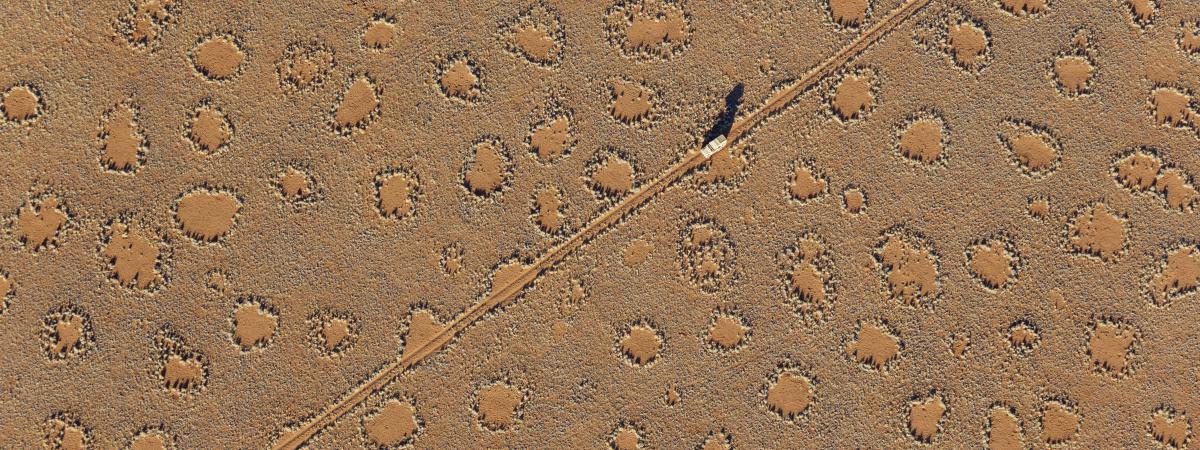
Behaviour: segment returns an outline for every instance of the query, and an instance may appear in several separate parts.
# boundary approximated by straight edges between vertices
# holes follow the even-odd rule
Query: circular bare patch
[[[44,110],[44,103],[40,92],[36,87],[26,84],[18,84],[10,87],[5,91],[0,102],[0,107],[3,111],[4,118],[8,123],[25,124],[31,123],[39,117]]]
[[[354,346],[359,337],[361,326],[360,322],[350,313],[321,309],[310,315],[307,321],[309,326],[309,341],[322,356],[335,357],[342,355]]]
[[[210,81],[228,81],[239,74],[248,56],[236,38],[228,34],[213,34],[200,39],[190,52],[189,56],[197,72]]]
[[[135,227],[132,221],[125,219],[117,219],[106,226],[101,237],[101,255],[107,263],[110,278],[122,286],[142,290],[152,290],[167,283],[163,272],[166,258],[166,245],[156,233],[147,232],[141,227]]]
[[[335,66],[334,51],[326,45],[316,42],[298,42],[289,45],[275,68],[280,81],[281,88],[286,92],[311,90],[324,84]]]
[[[749,339],[751,331],[744,318],[731,310],[718,309],[710,320],[707,331],[704,337],[704,342],[708,348],[722,352],[734,351],[744,347]]]
[[[131,101],[127,100],[106,111],[102,120],[99,137],[100,143],[100,165],[106,170],[113,172],[125,174],[134,174],[144,162],[148,146],[148,140],[138,122],[140,108]]]
[[[43,319],[40,333],[43,343],[43,348],[47,357],[52,361],[64,360],[70,357],[80,357],[95,348],[95,341],[90,316],[80,308],[72,305],[66,305],[51,309]]]
[[[882,371],[890,369],[899,358],[903,347],[901,340],[888,324],[882,320],[875,321],[859,321],[856,339],[846,346],[847,355],[862,367],[869,370]]]
[[[277,174],[273,184],[276,188],[280,197],[287,203],[294,207],[298,207],[310,204],[317,200],[319,190],[315,178],[305,169],[295,166],[288,166]]]
[[[606,148],[596,152],[589,163],[585,168],[584,175],[587,183],[597,197],[603,200],[614,202],[632,191],[638,186],[637,173],[636,167],[629,155],[622,151],[610,148]]]
[[[1032,323],[1025,320],[1018,320],[1008,327],[1006,341],[1015,353],[1022,356],[1026,356],[1030,354],[1039,346],[1041,337],[1038,328]]]
[[[715,293],[721,288],[733,284],[736,279],[735,269],[736,259],[735,248],[726,228],[708,217],[696,216],[689,219],[681,229],[678,245],[681,274],[695,286],[706,293]]]
[[[1155,409],[1151,414],[1151,418],[1149,422],[1149,434],[1162,445],[1174,449],[1185,449],[1190,441],[1191,429],[1190,422],[1186,414],[1178,412],[1172,407],[1164,405]]]
[[[166,432],[160,425],[156,427],[145,427],[133,436],[125,448],[127,450],[176,450],[176,445],[174,437]]]
[[[844,210],[851,214],[857,215],[865,212],[868,204],[868,197],[865,190],[850,184],[843,192],[842,197],[842,205]]]
[[[646,1],[637,1],[619,0],[605,13],[604,26],[609,43],[618,48],[625,56],[646,59],[668,59],[682,53],[690,44],[690,38],[692,33],[691,18],[680,2],[658,0]]]
[[[382,114],[382,88],[368,74],[355,74],[349,78],[342,92],[336,100],[331,111],[330,122],[334,131],[340,135],[347,136],[356,131],[362,131]]]
[[[1050,131],[1047,127],[1026,121],[1014,120],[1006,122],[1006,126],[998,134],[1001,143],[1008,151],[1011,160],[1025,175],[1037,178],[1046,176],[1057,170],[1061,157],[1061,143]]]
[[[493,198],[501,191],[511,183],[512,161],[507,149],[498,138],[484,136],[472,146],[471,155],[464,165],[463,170],[463,182],[467,190],[476,196],[482,198]]]
[[[523,404],[526,396],[520,389],[505,381],[495,381],[476,390],[473,406],[474,411],[481,427],[490,431],[511,431],[518,425],[523,415]]]
[[[823,241],[814,234],[805,232],[791,245],[783,250],[779,257],[780,263],[780,275],[786,295],[786,300],[796,313],[807,320],[822,321],[832,308],[835,296],[832,258],[829,254]]]
[[[637,367],[644,367],[650,365],[657,360],[664,346],[664,336],[646,321],[637,321],[618,333],[616,347],[618,354],[624,358],[626,362]]]
[[[628,125],[639,125],[645,127],[655,120],[657,108],[657,94],[652,88],[635,82],[624,80],[615,80],[610,83],[610,101],[609,112],[619,122]]]
[[[409,170],[400,168],[392,168],[379,173],[375,178],[376,210],[385,218],[398,220],[414,216],[416,210],[416,206],[420,196],[420,183],[418,177]]]
[[[206,357],[189,346],[181,336],[167,326],[163,326],[154,336],[154,345],[157,352],[156,361],[157,369],[156,374],[164,389],[176,394],[191,395],[197,394],[205,389],[209,372],[209,363]]]
[[[543,4],[536,4],[515,17],[508,20],[502,27],[500,33],[506,49],[510,52],[518,55],[530,62],[545,67],[555,67],[560,63],[565,43],[565,33],[561,18],[557,10]]]
[[[925,444],[931,444],[942,427],[941,424],[948,410],[948,406],[940,394],[935,392],[925,396],[914,397],[907,405],[907,429],[910,436],[918,442]]]
[[[84,450],[90,448],[93,444],[93,434],[92,429],[84,424],[72,414],[60,411],[50,416],[43,425],[45,432],[44,448],[65,450],[72,449]]]
[[[372,50],[383,50],[389,48],[397,39],[400,32],[395,17],[385,15],[377,14],[370,20],[364,28],[362,34],[362,45],[366,48]]]
[[[780,367],[769,379],[765,389],[766,405],[767,409],[784,420],[795,422],[804,417],[811,407],[815,399],[815,387],[812,379],[796,369]]]
[[[192,112],[187,122],[185,135],[195,150],[205,155],[214,155],[228,148],[235,132],[234,126],[225,112],[210,103],[212,101],[204,100]]]
[[[72,215],[61,203],[59,197],[49,192],[33,193],[30,198],[18,211],[15,217],[10,219],[11,233],[28,251],[37,252],[47,249],[57,248],[60,243],[62,233],[70,224]]]
[[[1094,257],[1106,262],[1114,262],[1122,254],[1128,243],[1128,237],[1130,225],[1127,217],[1123,214],[1114,211],[1104,203],[1094,203],[1085,206],[1076,211],[1068,221],[1064,236],[1066,249],[1072,253]]]
[[[948,149],[950,145],[950,136],[943,118],[939,113],[931,111],[919,111],[906,119],[898,128],[895,149],[897,154],[911,161],[926,165],[943,164],[948,156]]]
[[[895,227],[883,233],[882,240],[875,246],[874,255],[883,278],[886,294],[908,306],[928,306],[939,298],[941,294],[939,259],[931,243],[924,237],[900,227]]]
[[[1126,376],[1132,371],[1136,345],[1139,337],[1138,330],[1128,323],[1107,318],[1094,321],[1087,330],[1087,345],[1086,352],[1090,360],[1092,368],[1098,373],[1106,374],[1114,378],[1121,378]]]
[[[800,159],[792,163],[791,176],[787,186],[787,192],[790,198],[802,204],[825,196],[829,191],[829,180],[825,173],[816,167],[812,160]]]
[[[424,422],[417,414],[415,400],[397,397],[390,397],[363,416],[361,422],[361,433],[371,448],[388,449],[400,449],[411,445],[424,426]]]
[[[220,242],[228,236],[234,227],[237,215],[240,211],[242,202],[235,194],[227,191],[200,186],[180,196],[175,203],[174,214],[177,224],[185,235],[200,243],[213,243]]]
[[[614,430],[610,433],[608,441],[609,448],[613,450],[637,450],[643,448],[643,442],[646,432],[641,427],[636,424],[622,420]]]
[[[449,99],[471,103],[477,100],[483,95],[483,85],[482,72],[476,62],[470,59],[469,54],[462,52],[443,59],[438,65],[435,80],[442,94]]]
[[[879,75],[875,70],[863,67],[843,73],[838,81],[834,84],[826,95],[831,110],[837,119],[844,123],[851,122],[863,118],[875,107],[879,93]],[[834,2],[857,1],[855,0],[830,0]],[[864,6],[867,0],[861,0]]]
[[[279,329],[279,312],[263,298],[255,296],[248,296],[237,300],[229,318],[230,326],[230,335],[234,344],[243,352],[264,349],[272,342]]]
[[[1041,430],[1041,439],[1045,444],[1054,445],[1070,442],[1079,433],[1081,419],[1072,401],[1052,399],[1042,402],[1039,422]]]
[[[991,291],[1001,290],[1010,287],[1016,282],[1021,264],[1021,258],[1012,239],[1002,235],[975,240],[966,249],[967,269],[972,276],[987,289]]]

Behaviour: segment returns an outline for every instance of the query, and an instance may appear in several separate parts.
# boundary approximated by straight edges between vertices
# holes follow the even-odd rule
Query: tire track
[[[319,432],[332,424],[406,371],[439,351],[488,312],[514,301],[533,281],[568,255],[607,229],[707,160],[699,147],[687,152],[683,158],[663,174],[624,199],[614,207],[598,216],[565,241],[552,248],[523,269],[521,274],[498,289],[494,286],[490,293],[449,322],[441,331],[413,349],[408,349],[398,358],[360,385],[293,429],[283,433],[272,446],[273,449],[296,449],[303,445]],[[776,93],[760,108],[735,122],[729,131],[726,149],[769,116],[786,108],[793,100],[830,74],[839,69],[928,4],[932,0],[907,0],[833,55],[819,64],[789,86]]]

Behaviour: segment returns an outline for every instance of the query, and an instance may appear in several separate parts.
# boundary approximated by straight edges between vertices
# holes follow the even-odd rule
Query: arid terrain
[[[93,2],[0,2],[0,211],[0,449],[366,448],[1187,448],[1200,414],[1200,187],[1200,3],[1183,0],[819,0],[787,1],[644,0],[478,2],[105,0]],[[700,148],[721,134],[730,144],[710,156]]]

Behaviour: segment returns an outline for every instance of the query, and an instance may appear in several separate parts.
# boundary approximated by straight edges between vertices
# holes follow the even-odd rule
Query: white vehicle
[[[714,154],[722,150],[726,146],[727,142],[725,135],[722,135],[715,138],[702,148],[701,152],[706,159],[711,157]]]

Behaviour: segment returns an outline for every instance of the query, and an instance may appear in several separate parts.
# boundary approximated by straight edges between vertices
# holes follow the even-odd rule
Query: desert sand
[[[939,0],[391,2],[109,0],[77,4],[4,2],[0,81],[0,205],[6,205],[0,255],[0,448],[705,448],[1187,448],[1200,410],[1200,298],[1200,195],[1194,177],[1200,169],[1200,6],[1180,0],[1005,0],[977,2]],[[700,148],[720,134],[730,145],[707,157]]]

